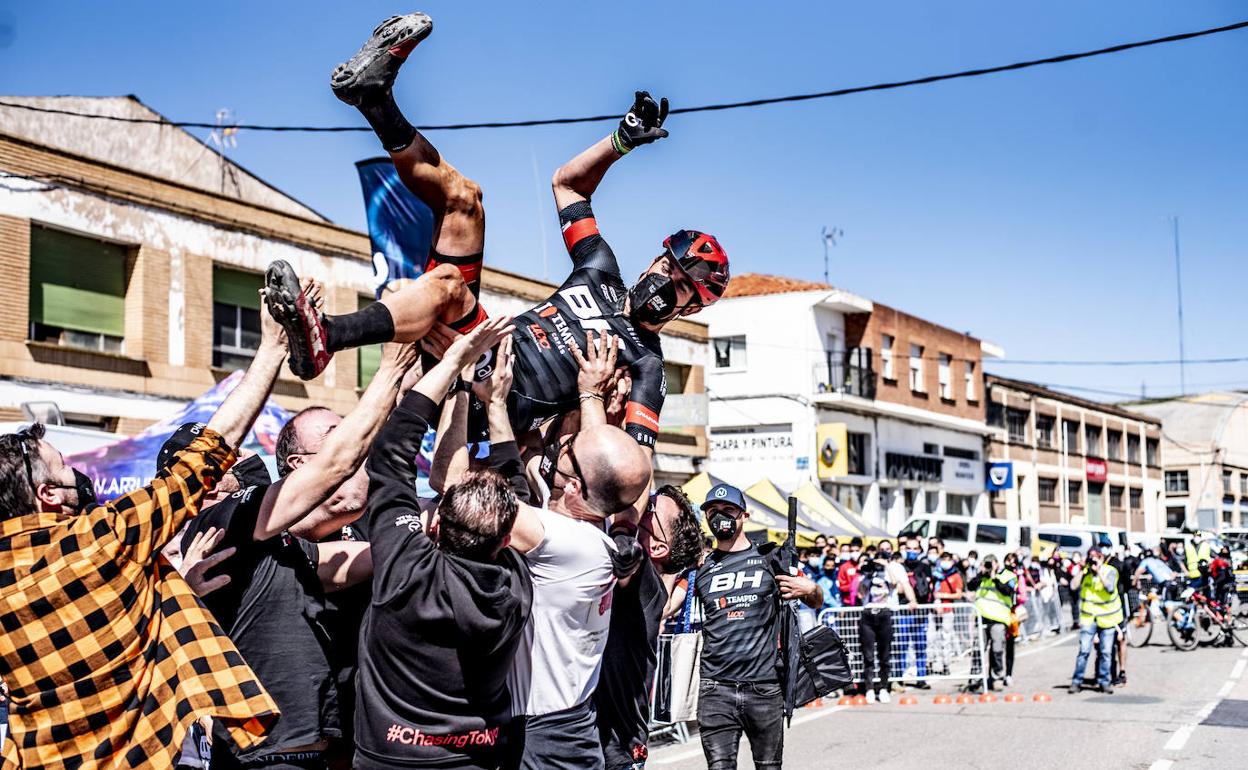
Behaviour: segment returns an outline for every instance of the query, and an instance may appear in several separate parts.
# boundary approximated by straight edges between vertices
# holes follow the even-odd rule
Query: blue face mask
[[[921,556],[921,552],[917,551],[910,550],[906,550],[904,553],[906,560],[916,560]]]

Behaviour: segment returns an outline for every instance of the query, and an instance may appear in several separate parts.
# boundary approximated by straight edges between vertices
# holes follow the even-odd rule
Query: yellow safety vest
[[[1095,620],[1099,628],[1109,628],[1119,625],[1125,617],[1118,588],[1118,570],[1111,565],[1102,563],[1099,574],[1085,573],[1081,581],[1080,594],[1080,614],[1081,624]],[[1102,576],[1106,577],[1113,588],[1106,588]]]
[[[1212,556],[1210,544],[1207,541],[1198,546],[1194,543],[1184,546],[1186,565],[1189,578],[1195,579],[1200,577],[1199,561],[1203,560],[1207,563],[1212,562]]]
[[[986,576],[980,583],[976,592],[975,607],[977,611],[983,618],[1005,624],[1012,623],[1013,599],[998,590],[992,576]],[[995,577],[1002,582],[1007,582],[1016,578],[1012,571],[1004,570]]]

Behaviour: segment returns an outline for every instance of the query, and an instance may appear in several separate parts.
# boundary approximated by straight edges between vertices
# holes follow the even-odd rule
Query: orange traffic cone
[[[978,701],[981,703],[994,703],[997,701],[997,697],[993,693],[986,692],[979,696]]]
[[[865,695],[858,695],[853,697],[852,702],[852,706],[863,706],[867,705],[867,700]]]
[[[915,697],[911,696],[902,696],[899,700],[899,705],[917,705],[918,701]]]
[[[1008,703],[1018,703],[1023,702],[1024,698],[1020,694],[1014,693],[1009,693],[1004,696],[1004,701]]]
[[[848,706],[852,704],[853,697],[848,695],[842,695],[837,702],[837,706]]]
[[[954,702],[959,705],[975,704],[975,696],[964,693],[957,696]]]
[[[939,705],[951,704],[954,700],[948,695],[941,694],[934,697],[933,702],[934,704]]]
[[[1053,698],[1047,693],[1042,693],[1036,693],[1033,697],[1033,701],[1038,702],[1050,702]]]

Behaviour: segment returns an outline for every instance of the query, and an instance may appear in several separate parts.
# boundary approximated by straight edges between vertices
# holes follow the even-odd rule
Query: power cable
[[[1093,50],[1071,53],[995,66],[832,90],[672,109],[669,114],[686,114],[756,107],[836,97],[868,92],[899,89],[958,79],[970,78],[1117,53],[1140,48],[1188,40],[1248,28],[1248,20],[1218,27],[1121,44]],[[620,119],[618,114],[589,116],[417,126],[423,131],[512,128],[599,122]],[[217,123],[186,121],[170,121],[163,118],[140,118],[84,113],[68,110],[0,101],[0,106],[37,112],[137,124],[152,124],[184,128],[221,128]],[[295,126],[243,124],[231,128],[254,131],[330,133],[343,132],[372,132],[371,128],[364,126]]]

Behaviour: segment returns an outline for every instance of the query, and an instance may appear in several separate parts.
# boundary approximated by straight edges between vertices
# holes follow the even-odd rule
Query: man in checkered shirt
[[[266,317],[261,346],[244,378],[193,442],[147,486],[102,506],[80,506],[74,471],[46,440],[40,425],[0,437],[0,666],[10,695],[9,738],[2,749],[4,767],[172,767],[189,726],[197,717],[210,716],[227,727],[238,746],[254,746],[278,717],[278,710],[221,628],[195,597],[188,585],[159,553],[233,464],[237,447],[261,409],[286,355],[283,335]]]

